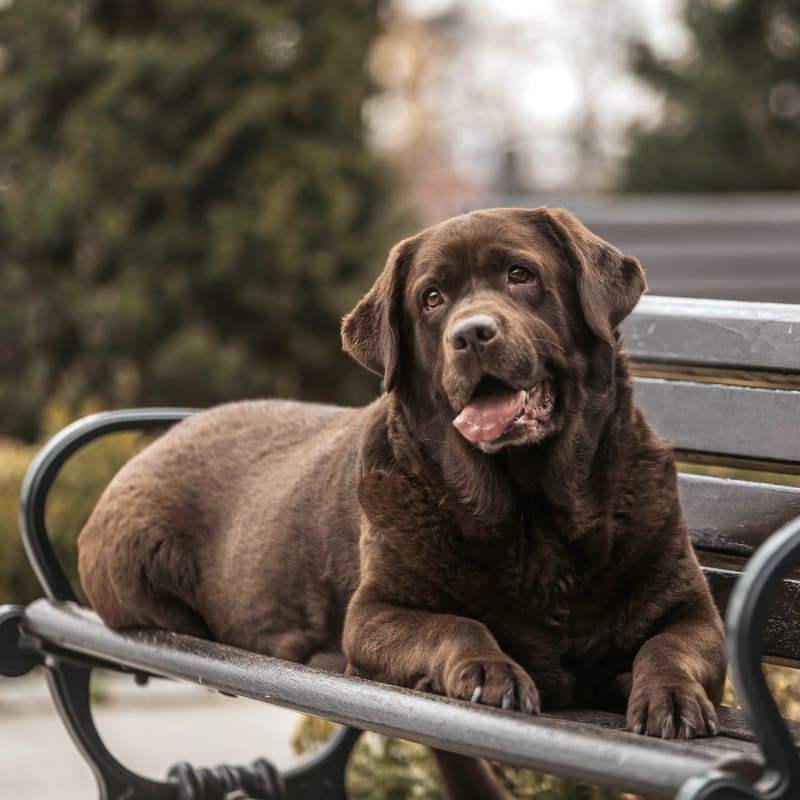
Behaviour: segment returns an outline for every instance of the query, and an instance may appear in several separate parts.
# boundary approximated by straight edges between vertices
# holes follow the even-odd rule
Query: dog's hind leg
[[[185,547],[179,532],[167,529],[163,522],[143,514],[126,522],[98,509],[86,524],[79,538],[79,570],[82,587],[93,608],[108,626],[115,629],[135,627],[154,627],[206,638],[210,636],[208,627],[192,601],[196,582],[195,567],[189,547]]]
[[[450,800],[505,800],[507,796],[488,763],[479,759],[438,750],[432,749],[442,778],[446,797]]]

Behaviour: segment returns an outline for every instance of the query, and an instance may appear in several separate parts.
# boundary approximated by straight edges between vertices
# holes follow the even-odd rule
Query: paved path
[[[182,759],[200,766],[247,763],[258,757],[268,757],[279,767],[298,762],[288,741],[300,716],[282,709],[246,699],[225,697],[207,690],[164,681],[153,681],[149,687],[137,687],[129,677],[102,673],[101,684],[106,699],[96,705],[95,719],[106,744],[125,766],[150,777],[163,778],[169,766]],[[23,679],[0,679],[0,799],[7,800],[88,800],[97,796],[93,779],[54,711],[42,676],[37,672]]]

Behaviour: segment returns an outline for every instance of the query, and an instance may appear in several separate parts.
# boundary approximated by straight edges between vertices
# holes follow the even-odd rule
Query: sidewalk
[[[194,765],[212,767],[222,763],[243,764],[265,756],[281,768],[297,762],[289,741],[300,715],[276,707],[246,699],[225,697],[206,689],[155,679],[145,687],[136,686],[130,676],[99,672],[99,698],[95,705],[95,723],[109,750],[130,770],[162,780],[168,768],[177,761],[188,761]],[[23,679],[0,679],[0,798],[11,800],[90,800],[97,796],[93,776],[75,748],[54,709],[43,677],[38,670]]]

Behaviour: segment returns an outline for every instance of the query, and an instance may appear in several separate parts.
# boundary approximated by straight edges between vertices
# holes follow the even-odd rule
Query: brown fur
[[[722,626],[690,544],[679,505],[672,449],[654,434],[633,401],[631,383],[617,328],[645,288],[641,269],[562,210],[494,209],[449,220],[395,246],[380,278],[343,323],[343,345],[360,363],[383,376],[389,392],[362,410],[278,401],[243,402],[211,409],[181,423],[128,464],[112,481],[80,537],[80,579],[93,606],[111,627],[156,626],[206,636],[254,651],[402,685],[527,712],[591,702],[618,686],[629,692],[628,723],[632,729],[667,738],[713,734],[724,674]],[[501,446],[474,446],[458,434],[451,421],[487,373],[513,386],[528,386],[548,375],[557,388],[552,419],[531,438]],[[451,346],[454,325],[475,313],[496,319],[500,332],[478,353]],[[511,265],[525,266],[536,280],[513,287],[507,279]],[[444,304],[428,311],[420,300],[432,285],[442,292]],[[486,782],[473,796],[489,796]]]

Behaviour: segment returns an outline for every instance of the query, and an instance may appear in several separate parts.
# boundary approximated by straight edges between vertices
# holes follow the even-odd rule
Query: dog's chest
[[[464,544],[462,565],[464,582],[456,581],[452,586],[458,588],[465,613],[485,623],[503,645],[516,651],[523,661],[526,649],[530,651],[532,660],[538,659],[543,649],[547,650],[547,660],[598,661],[623,647],[627,626],[627,605],[617,590],[610,563],[611,555],[608,532],[601,528],[576,534],[574,519],[545,514],[522,520],[518,526],[496,531],[495,544],[491,543],[491,536]]]
[[[584,548],[571,546],[560,522],[550,517],[534,520],[523,514],[517,521],[483,531],[480,537],[467,535],[462,541],[458,554],[464,571],[463,598],[473,616],[484,619],[503,616],[508,618],[534,620],[543,627],[553,626],[560,629],[569,624],[572,609],[579,595],[586,560]]]

